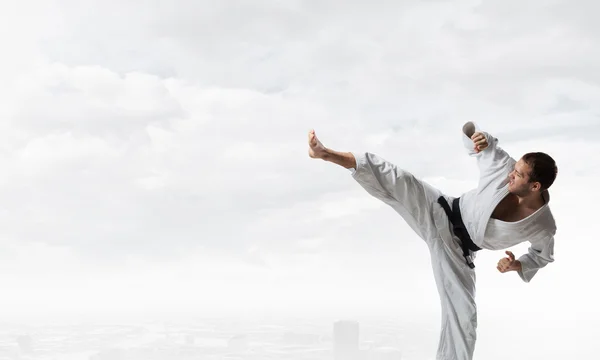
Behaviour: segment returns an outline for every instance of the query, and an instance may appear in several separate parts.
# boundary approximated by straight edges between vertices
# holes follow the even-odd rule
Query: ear
[[[542,187],[540,182],[534,182],[531,187],[532,190],[535,191],[541,191]]]

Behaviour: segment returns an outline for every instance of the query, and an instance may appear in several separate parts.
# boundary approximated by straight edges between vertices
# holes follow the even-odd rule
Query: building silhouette
[[[334,360],[361,360],[361,354],[359,350],[359,324],[357,321],[345,320],[335,321],[333,328],[333,340]]]

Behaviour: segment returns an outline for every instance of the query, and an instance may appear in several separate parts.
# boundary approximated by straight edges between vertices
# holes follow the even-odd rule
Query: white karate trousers
[[[475,299],[475,271],[466,264],[458,238],[453,235],[450,223],[445,212],[436,200],[443,195],[451,205],[453,198],[445,195],[435,188],[402,169],[376,155],[369,153],[353,153],[357,163],[357,169],[351,169],[352,176],[368,193],[392,207],[426,243],[430,251],[433,272],[441,303],[442,322],[436,360],[472,360],[476,339],[477,315]]]

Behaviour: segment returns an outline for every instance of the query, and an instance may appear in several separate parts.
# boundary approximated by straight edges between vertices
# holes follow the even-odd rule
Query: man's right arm
[[[476,157],[481,176],[483,177],[487,174],[494,173],[504,170],[508,167],[512,168],[516,162],[503,149],[498,146],[498,140],[487,132],[478,130],[477,125],[472,122],[467,122],[463,127],[463,143],[470,156]],[[476,150],[475,145],[472,138],[475,133],[481,133],[487,139],[487,147],[480,151]]]

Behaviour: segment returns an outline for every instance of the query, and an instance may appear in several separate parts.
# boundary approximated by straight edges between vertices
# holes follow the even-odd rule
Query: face
[[[540,188],[540,184],[536,182],[531,183],[530,180],[529,175],[531,168],[522,158],[515,165],[514,169],[509,175],[509,192],[519,196],[524,196],[534,191],[538,191]]]

